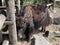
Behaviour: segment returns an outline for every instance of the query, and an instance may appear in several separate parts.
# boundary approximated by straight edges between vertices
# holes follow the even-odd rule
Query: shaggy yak
[[[48,9],[46,4],[42,3],[42,4],[38,4],[37,6],[31,6],[31,5],[28,5],[24,7],[23,9],[21,9],[20,13],[21,15],[18,16],[19,19],[17,20],[17,28],[18,30],[22,30],[22,31],[20,31],[20,33],[25,34],[25,38],[27,41],[29,40],[31,35],[32,35],[32,33],[33,33],[38,30],[37,30],[39,27],[42,27],[41,31],[45,32],[46,29],[46,26],[48,26],[49,24],[51,24],[51,19],[48,11]],[[48,34],[49,32],[48,31],[46,33]],[[23,10],[23,9],[25,9]],[[23,15],[22,14],[23,14]],[[19,28],[19,29],[18,28]],[[19,32],[19,31],[18,31]],[[47,36],[48,36],[48,35]]]

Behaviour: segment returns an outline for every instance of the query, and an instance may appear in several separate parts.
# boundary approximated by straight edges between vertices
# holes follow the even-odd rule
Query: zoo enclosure
[[[11,21],[5,21],[5,24],[8,24],[9,25],[9,36],[10,36],[10,41],[11,41],[12,45],[16,45],[17,42],[17,33],[16,33],[16,21],[15,20],[17,19],[15,18],[15,3],[14,3],[14,0],[10,0],[8,1],[8,0],[5,0],[6,1],[6,3],[2,3],[2,5],[0,6],[0,9],[4,9],[5,10],[6,9],[7,10],[7,16],[9,20],[11,20]],[[17,0],[17,5],[16,5],[18,7],[18,14],[20,9],[20,0]],[[59,1],[59,0],[56,0],[54,1],[54,4],[56,1]],[[50,4],[48,4],[48,6],[52,5],[51,3]],[[53,5],[53,9],[55,5]],[[8,5],[5,5],[5,4],[8,4]],[[12,3],[11,3],[12,2]],[[8,5],[9,5],[9,6]],[[11,37],[12,37],[12,38]]]

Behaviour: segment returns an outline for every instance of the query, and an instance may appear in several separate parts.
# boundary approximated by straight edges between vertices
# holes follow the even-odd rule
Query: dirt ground
[[[60,19],[60,8],[55,8],[56,11],[56,13],[51,12],[52,14],[53,19],[57,19],[57,20],[55,20],[57,23],[59,23],[58,25],[57,24],[52,24],[47,27],[46,30],[49,30],[50,32],[54,32],[54,31],[60,31],[60,20],[59,19]],[[60,37],[50,36],[48,38],[45,39],[48,40],[52,45],[60,45]],[[26,41],[21,42],[21,41],[17,42],[17,45],[31,45],[31,42],[26,42]],[[37,35],[42,35],[43,33],[39,33]],[[34,44],[32,44],[32,45],[34,45]],[[59,19],[58,18],[59,18]],[[33,42],[32,42],[33,43]]]
[[[55,8],[56,12],[55,14],[54,12],[52,16],[54,20],[55,19],[54,23],[55,21],[55,24],[52,24],[47,27],[46,30],[48,30],[52,32],[56,31],[60,31],[60,8]],[[46,38],[51,44],[52,42],[52,45],[60,45],[60,37],[53,37],[55,36]],[[57,23],[59,24],[56,24]]]

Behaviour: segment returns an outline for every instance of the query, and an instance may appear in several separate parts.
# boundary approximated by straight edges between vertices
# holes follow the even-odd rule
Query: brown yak
[[[23,12],[24,12],[24,16],[22,16],[23,19],[26,25],[22,24],[27,27],[24,29],[24,33],[25,35],[27,40],[29,40],[32,32],[34,32],[36,30],[40,27],[42,27],[42,30],[40,30],[45,32],[46,26],[49,26],[47,25],[51,24],[51,19],[49,14],[48,9],[46,4],[42,3],[42,4],[39,5],[39,4],[36,6],[31,6],[29,5],[25,6],[25,8]],[[20,15],[20,17],[21,17],[21,16]],[[21,20],[20,21],[21,23]],[[47,30],[47,32],[48,32],[48,31]]]

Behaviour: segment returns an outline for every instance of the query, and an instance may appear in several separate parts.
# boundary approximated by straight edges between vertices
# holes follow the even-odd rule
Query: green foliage
[[[52,37],[52,41],[56,41],[57,40],[56,37]]]
[[[38,4],[44,1],[47,3],[49,3],[49,0],[23,0],[23,5],[32,4]]]
[[[34,4],[36,4],[41,3],[41,0],[34,0]]]
[[[41,0],[40,0],[23,0],[23,5],[27,5],[30,4],[28,5],[37,4],[41,2]]]
[[[32,0],[24,0],[23,3],[23,5],[32,5],[34,1]]]
[[[60,2],[56,2],[55,6],[58,7],[60,7]]]

